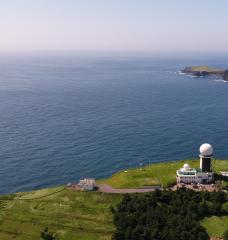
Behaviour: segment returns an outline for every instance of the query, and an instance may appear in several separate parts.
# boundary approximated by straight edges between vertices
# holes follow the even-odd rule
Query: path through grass
[[[22,240],[40,239],[40,232],[47,226],[52,231],[56,232],[60,240],[82,239],[83,240],[110,240],[114,228],[112,222],[112,216],[110,210],[110,205],[114,205],[122,199],[120,195],[105,194],[93,192],[78,192],[68,189],[44,198],[38,198],[41,196],[60,190],[62,188],[57,188],[53,189],[46,189],[23,194],[18,194],[15,200],[6,202],[7,201],[2,202],[2,207],[0,211],[0,240],[9,240],[13,239]],[[21,199],[36,198],[38,199],[29,201],[19,200]]]

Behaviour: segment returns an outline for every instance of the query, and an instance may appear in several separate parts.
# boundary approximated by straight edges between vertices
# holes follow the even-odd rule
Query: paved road
[[[105,193],[142,193],[151,192],[156,190],[156,188],[139,188],[123,189],[119,189],[113,188],[109,185],[105,184],[100,184],[99,186],[98,184],[99,190],[97,191]]]

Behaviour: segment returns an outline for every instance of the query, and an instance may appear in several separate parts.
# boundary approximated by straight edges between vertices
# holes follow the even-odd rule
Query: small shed
[[[94,190],[95,184],[95,179],[91,178],[86,178],[81,180],[80,180],[78,184],[78,185],[81,189],[82,190],[90,191]]]

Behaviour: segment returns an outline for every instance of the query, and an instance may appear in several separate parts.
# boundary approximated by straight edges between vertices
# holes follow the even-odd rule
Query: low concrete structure
[[[89,179],[84,179],[79,181],[78,186],[79,186],[81,190],[91,191],[94,190],[95,184],[95,179],[91,178],[87,178]]]

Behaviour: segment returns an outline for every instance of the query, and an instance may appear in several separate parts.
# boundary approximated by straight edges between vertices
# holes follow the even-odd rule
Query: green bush
[[[205,228],[200,225],[200,220],[215,213],[219,215],[222,214],[222,210],[221,206],[225,207],[226,197],[223,192],[215,192],[211,193],[205,192],[196,192],[192,190],[180,189],[174,192],[170,191],[156,191],[152,193],[143,194],[125,195],[122,201],[113,212],[114,214],[114,223],[116,226],[116,231],[113,236],[113,240],[137,240],[139,239],[148,240],[152,239],[161,240],[167,239],[172,240],[197,240],[209,240],[209,236]]]
[[[222,211],[226,214],[228,214],[228,202],[227,202],[223,204],[222,207]]]
[[[41,239],[44,240],[56,240],[55,234],[51,232],[50,233],[47,227],[44,229],[45,230],[41,232]]]
[[[228,229],[224,232],[223,236],[223,240],[228,240]]]

